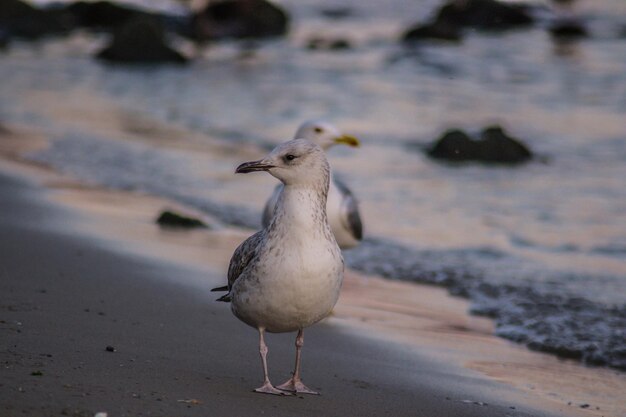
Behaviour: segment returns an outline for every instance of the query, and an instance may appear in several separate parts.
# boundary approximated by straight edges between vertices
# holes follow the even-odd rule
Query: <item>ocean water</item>
[[[554,43],[541,23],[535,28],[498,34],[469,32],[461,45],[426,44],[408,49],[396,41],[403,29],[430,16],[438,2],[405,0],[352,2],[280,1],[292,15],[291,33],[284,39],[255,43],[221,42],[199,51],[179,40],[177,46],[198,56],[188,67],[127,68],[102,65],[90,57],[107,41],[103,35],[79,34],[32,44],[16,42],[0,56],[0,121],[39,128],[52,138],[51,148],[26,155],[90,183],[166,196],[208,212],[225,224],[258,228],[263,204],[275,184],[272,177],[261,175],[234,176],[232,171],[240,162],[258,157],[274,145],[290,138],[299,123],[310,118],[325,118],[363,141],[361,149],[331,149],[330,156],[335,172],[349,184],[359,199],[367,237],[361,246],[345,253],[347,264],[358,270],[388,277],[442,285],[472,301],[472,312],[495,318],[498,336],[589,364],[626,370],[626,34],[626,3],[622,0],[579,0],[578,8],[593,37],[568,44]],[[540,157],[533,162],[513,168],[472,164],[448,166],[428,159],[421,151],[449,126],[475,131],[500,122],[510,133],[526,142]],[[347,39],[353,47],[341,52],[307,50],[307,40],[316,36]],[[351,15],[338,21],[323,17],[322,9],[348,5]],[[161,1],[158,8],[167,9],[170,3]]]

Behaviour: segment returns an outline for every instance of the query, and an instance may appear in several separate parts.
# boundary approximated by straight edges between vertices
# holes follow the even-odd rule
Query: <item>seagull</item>
[[[339,245],[343,249],[348,249],[357,246],[363,238],[363,228],[356,199],[348,187],[331,174],[330,184],[327,202],[327,211],[328,221]],[[317,144],[325,151],[337,144],[343,144],[353,147],[358,147],[360,142],[353,136],[343,134],[334,126],[327,122],[316,120],[304,122],[297,130],[294,139],[300,138],[307,139]],[[280,183],[275,188],[265,206],[262,219],[263,227],[269,225],[274,213],[277,201],[284,186]]]
[[[259,334],[259,348],[264,374],[264,382],[255,392],[284,395],[295,393],[319,394],[304,385],[301,379],[301,350],[304,343],[304,329],[328,316],[337,302],[343,279],[344,264],[341,252],[327,221],[326,206],[330,175],[330,169],[324,152],[321,147],[305,139],[295,139],[279,145],[264,159],[243,163],[236,169],[236,173],[266,171],[281,181],[283,186],[271,220],[267,226],[247,239],[234,251],[228,270],[228,285],[213,290],[229,291],[217,300],[231,303],[232,313],[243,322],[257,329]],[[291,379],[275,388],[271,383],[268,375],[267,356],[268,350],[264,337],[266,331],[276,333],[297,331],[295,367]]]

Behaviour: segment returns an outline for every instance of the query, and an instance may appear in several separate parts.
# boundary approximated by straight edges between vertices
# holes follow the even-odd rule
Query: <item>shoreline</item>
[[[0,360],[3,365],[0,395],[0,410],[7,415],[64,415],[90,417],[101,411],[115,416],[170,415],[200,416],[267,415],[281,416],[358,415],[362,416],[401,415],[491,417],[506,415],[517,417],[552,417],[566,414],[546,411],[517,396],[515,389],[481,378],[452,365],[437,363],[403,346],[348,332],[332,318],[308,329],[302,374],[309,385],[321,391],[321,396],[278,397],[251,392],[261,379],[257,340],[254,330],[237,321],[226,306],[208,297],[211,283],[224,278],[218,274],[145,254],[139,255],[109,239],[74,230],[76,209],[50,201],[52,192],[30,178],[8,173],[5,164],[0,164],[0,207],[11,215],[0,218],[0,251],[6,256],[2,269],[0,313]],[[288,377],[293,361],[293,333],[268,336],[270,351],[270,372],[275,382]],[[93,213],[77,214],[91,218]]]
[[[532,404],[533,408],[564,415],[595,415],[604,416],[625,414],[626,406],[619,403],[620,395],[626,388],[626,375],[603,368],[590,368],[545,354],[535,352],[495,337],[491,320],[468,315],[467,300],[452,297],[442,288],[364,276],[348,270],[342,294],[333,316],[326,323],[349,334],[366,333],[367,337],[380,343],[390,339],[393,345],[418,352],[441,364],[448,364],[474,377],[514,388],[506,395],[513,400]],[[20,161],[1,159],[0,172],[20,172],[51,190],[50,199],[80,215],[69,226],[74,233],[95,237],[105,245],[153,259],[162,258],[179,265],[191,265],[220,280],[225,279],[225,269],[235,246],[252,232],[248,230],[221,227],[207,231],[168,231],[160,229],[152,222],[160,210],[168,207],[190,212],[187,208],[157,197],[90,187],[44,169],[25,165]],[[195,281],[185,285],[212,285],[204,281]],[[255,339],[248,333],[248,341],[252,347]],[[595,387],[593,392],[585,392],[591,386]]]

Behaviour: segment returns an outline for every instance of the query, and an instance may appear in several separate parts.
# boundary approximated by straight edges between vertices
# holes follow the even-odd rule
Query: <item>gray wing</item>
[[[255,256],[257,252],[257,248],[264,237],[264,231],[262,230],[251,236],[238,246],[231,259],[228,270],[228,289],[230,290],[235,282],[247,266]]]
[[[355,239],[362,240],[363,234],[363,228],[361,219],[358,208],[358,202],[349,188],[342,182],[335,177],[334,178],[334,183],[339,190],[342,196],[341,209],[341,219],[343,226],[349,230]]]
[[[274,215],[276,206],[280,195],[284,187],[282,183],[276,186],[272,194],[266,203],[263,213],[262,219],[262,223],[263,227],[267,227],[270,223]]]
[[[264,230],[261,230],[248,238],[237,247],[232,256],[230,262],[227,275],[228,279],[228,286],[215,288],[211,291],[227,291],[229,292],[217,300],[227,302],[231,301],[230,292],[234,283],[239,277],[243,271],[255,257],[257,252],[257,248],[264,237]]]

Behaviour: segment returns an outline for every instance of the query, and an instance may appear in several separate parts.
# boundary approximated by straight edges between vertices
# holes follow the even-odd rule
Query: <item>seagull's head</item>
[[[359,140],[354,136],[343,134],[334,126],[328,122],[317,120],[305,121],[299,128],[293,138],[300,138],[307,139],[319,145],[322,149],[326,150],[335,145],[342,144],[352,147],[358,147],[360,144]]]
[[[243,163],[236,169],[236,173],[246,173],[258,171],[266,171],[287,185],[308,185],[317,186],[321,184],[328,184],[330,168],[324,152],[320,146],[306,139],[296,139],[283,143],[274,148],[269,155],[260,160]]]

